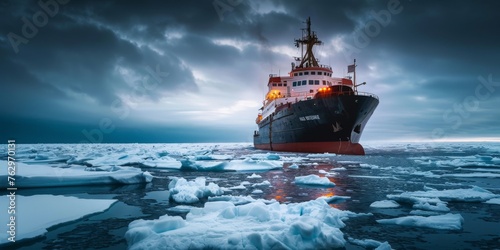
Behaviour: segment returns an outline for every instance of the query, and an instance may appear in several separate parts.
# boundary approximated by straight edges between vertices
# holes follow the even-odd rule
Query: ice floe
[[[287,167],[290,169],[297,169],[300,167],[296,164],[294,163],[289,166]]]
[[[179,203],[194,203],[198,202],[202,198],[206,198],[210,196],[214,196],[221,195],[224,193],[222,189],[216,183],[210,182],[207,186],[205,177],[197,177],[195,180],[189,181],[183,178],[171,177],[171,180],[168,186],[172,199]]]
[[[370,204],[370,207],[375,208],[395,208],[400,207],[399,203],[396,202],[392,200],[384,200],[380,201],[376,201]]]
[[[348,241],[353,244],[356,245],[364,247],[366,249],[390,250],[392,249],[388,242],[380,242],[375,240],[369,239],[365,239],[361,240],[352,238],[353,237],[348,237]]]
[[[311,174],[312,175],[302,176],[296,176],[295,179],[295,184],[311,185],[320,186],[328,186],[330,187],[335,186],[335,183],[331,182],[327,177],[321,177],[317,175]]]
[[[262,178],[262,176],[254,173],[251,175],[246,177],[250,179],[255,179]]]
[[[144,172],[137,168],[129,167],[105,166],[94,168],[82,166],[53,167],[48,165],[31,165],[18,162],[16,165],[16,187],[44,187],[67,186],[110,184],[133,184],[151,182],[153,176],[147,171]],[[0,187],[8,187],[7,178],[7,168],[0,168]],[[6,161],[0,161],[0,165],[7,165]]]
[[[10,223],[9,216],[15,216],[15,241],[36,237],[45,234],[50,227],[60,224],[76,220],[88,215],[104,211],[110,207],[117,200],[109,199],[83,199],[75,197],[62,196],[58,195],[40,195],[26,196],[18,195],[14,197],[17,204],[15,214],[7,214],[7,206],[5,212],[0,213],[0,221],[4,227]],[[0,230],[0,244],[9,242],[8,239],[12,235],[6,230]],[[0,196],[0,204],[8,204],[10,197],[6,195]]]
[[[408,226],[419,227],[424,227],[437,229],[460,230],[464,221],[463,217],[459,214],[447,213],[449,214],[430,216],[426,217],[422,216],[407,216],[389,219],[381,219],[377,220],[378,223],[383,224],[391,224]]]
[[[224,170],[239,171],[265,171],[275,169],[279,169],[283,167],[283,162],[281,161],[269,160],[256,160],[249,158],[247,158],[243,160],[233,160],[229,162],[228,162],[224,169]]]
[[[436,203],[436,198],[438,203],[440,200],[449,201],[476,202],[480,202],[495,198],[499,196],[487,190],[483,189],[479,187],[474,187],[469,189],[459,189],[437,190],[418,191],[410,192],[405,192],[399,195],[387,195],[388,198],[394,200],[399,201],[403,200],[415,202],[422,202]],[[434,201],[428,199],[434,199]]]
[[[232,202],[222,201],[206,202],[203,208],[192,208],[184,220],[178,216],[163,216],[155,220],[138,220],[131,222],[125,236],[130,249],[156,249],[160,248],[177,249],[201,249],[205,248],[230,249],[269,249],[273,248],[282,249],[327,249],[344,247],[346,242],[340,228],[345,227],[344,220],[354,213],[331,208],[324,200],[314,200],[308,202],[289,204],[280,204],[275,202],[267,205],[260,201],[253,201],[244,205],[235,206]]]
[[[493,198],[491,199],[490,199],[486,201],[485,202],[485,203],[492,204],[496,204],[500,205],[500,198]]]

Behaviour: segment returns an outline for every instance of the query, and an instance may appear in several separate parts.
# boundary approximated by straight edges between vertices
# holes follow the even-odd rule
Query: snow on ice
[[[380,201],[376,201],[370,204],[370,207],[375,208],[396,208],[400,206],[399,203],[396,202],[392,200],[384,200]]]
[[[36,237],[45,234],[50,227],[63,223],[76,220],[88,215],[104,211],[108,209],[117,200],[109,199],[82,199],[74,197],[70,197],[57,195],[40,195],[26,196],[19,195],[15,196],[17,204],[15,218],[16,227],[15,236],[15,241]],[[4,227],[9,223],[9,215],[6,208],[5,212],[0,213],[0,221]],[[10,236],[6,230],[0,230],[0,244],[8,242]],[[0,204],[8,204],[9,197],[5,195],[0,196]]]
[[[323,186],[327,186],[331,187],[335,186],[335,183],[331,182],[327,177],[321,177],[317,175],[311,174],[312,175],[302,176],[296,176],[295,179],[295,183],[298,184],[308,185]]]
[[[340,229],[346,225],[342,222],[354,213],[340,210],[331,207],[323,200],[319,199],[306,202],[290,204],[281,204],[274,202],[267,205],[260,201],[253,201],[244,205],[235,206],[232,202],[222,201],[207,202],[203,208],[192,208],[184,220],[178,216],[171,216],[165,215],[155,220],[138,220],[131,222],[125,236],[130,249],[152,249],[166,247],[173,249],[201,249],[206,248],[229,249],[241,249],[245,248],[266,249],[276,248],[283,249],[331,249],[345,246],[346,241]]]
[[[207,186],[205,177],[197,177],[195,180],[189,181],[183,178],[171,177],[171,180],[168,186],[172,199],[179,203],[194,203],[198,202],[202,198],[206,198],[210,196],[216,196],[221,195],[225,192],[216,184],[211,181]]]
[[[16,187],[43,187],[66,186],[91,185],[108,184],[133,184],[151,182],[153,177],[148,171],[144,172],[138,168],[128,167],[106,166],[94,168],[81,166],[52,167],[48,165],[30,165],[18,162],[16,170]],[[8,187],[7,180],[7,168],[0,168],[0,188]],[[6,161],[0,161],[0,165],[7,165]]]
[[[424,227],[437,229],[460,230],[462,226],[464,219],[460,214],[456,214],[448,213],[449,214],[430,216],[426,217],[420,216],[408,216],[390,219],[381,219],[377,220],[378,223],[383,224],[391,224],[408,226],[419,227]]]

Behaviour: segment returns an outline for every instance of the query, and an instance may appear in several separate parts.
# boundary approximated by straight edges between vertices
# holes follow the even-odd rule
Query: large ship
[[[313,47],[322,43],[311,29],[310,17],[306,20],[307,28],[303,30],[302,39],[295,39],[295,46],[301,48],[301,57],[296,57],[295,62],[291,63],[292,68],[288,75],[282,76],[270,74],[268,84],[268,90],[257,118],[258,131],[254,131],[254,146],[259,149],[280,151],[322,153],[326,152],[341,154],[364,155],[364,148],[358,143],[364,128],[379,103],[378,97],[374,94],[359,92],[356,88],[367,83],[356,84],[356,61],[347,67],[348,76],[342,77],[332,77],[332,67],[325,65],[320,65],[313,53]]]

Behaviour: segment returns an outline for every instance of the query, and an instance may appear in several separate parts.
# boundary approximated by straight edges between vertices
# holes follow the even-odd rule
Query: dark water
[[[500,249],[500,205],[483,203],[451,202],[448,205],[452,213],[460,213],[464,219],[463,230],[456,231],[378,224],[375,220],[405,216],[412,210],[411,204],[392,209],[383,209],[369,208],[372,202],[386,199],[386,194],[398,194],[405,191],[421,191],[426,186],[438,189],[469,188],[474,185],[482,187],[496,194],[500,193],[500,178],[464,178],[448,177],[434,178],[408,174],[405,170],[431,171],[437,175],[464,171],[453,166],[438,166],[434,163],[427,165],[417,164],[411,157],[450,157],[464,157],[482,155],[499,158],[499,153],[479,145],[466,146],[460,145],[455,149],[451,146],[437,148],[415,147],[408,146],[404,147],[367,148],[367,156],[339,156],[324,158],[309,158],[298,163],[300,169],[289,169],[290,162],[285,163],[284,169],[256,173],[263,177],[259,179],[247,179],[254,172],[198,172],[170,171],[158,169],[143,169],[151,172],[155,177],[151,183],[144,185],[31,189],[18,191],[18,195],[51,194],[73,196],[83,198],[111,198],[119,200],[104,212],[87,216],[80,220],[49,228],[45,236],[19,242],[8,247],[23,249],[126,249],[127,245],[124,235],[130,222],[139,219],[156,219],[164,214],[185,216],[185,213],[171,212],[166,209],[179,205],[168,198],[167,188],[170,176],[183,177],[189,180],[201,176],[207,177],[207,182],[214,182],[222,187],[238,186],[243,181],[258,183],[267,180],[272,183],[270,187],[260,187],[262,194],[252,194],[253,188],[242,190],[233,190],[229,195],[249,195],[255,198],[275,199],[283,203],[308,201],[324,195],[350,196],[330,205],[336,208],[361,213],[372,213],[374,216],[363,216],[346,220],[346,227],[341,229],[345,236],[357,239],[371,239],[383,242],[387,240],[393,249]],[[294,177],[311,174],[319,174],[319,170],[330,172],[331,168],[346,168],[346,171],[336,171],[337,175],[330,178],[337,186],[329,188],[298,185],[293,183]],[[246,147],[237,152],[231,151],[217,153],[233,153],[237,156],[252,153],[263,153]],[[364,248],[348,243],[346,249],[362,249]],[[496,172],[500,167],[494,164],[488,168]],[[376,165],[376,167],[361,167],[360,163]],[[202,206],[207,200],[203,200],[193,206]],[[293,154],[290,156],[306,156],[306,154]],[[472,164],[468,168],[480,168]]]

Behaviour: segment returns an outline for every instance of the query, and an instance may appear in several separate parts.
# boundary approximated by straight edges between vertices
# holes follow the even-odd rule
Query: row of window
[[[320,85],[320,80],[305,80],[301,81],[293,82],[293,86],[296,87],[296,86],[313,85]],[[333,84],[329,81],[322,80],[322,85],[326,85],[330,86]]]
[[[273,83],[272,86],[276,87],[277,86],[282,87],[282,86],[286,87],[287,85],[287,83],[283,83],[282,85],[282,83],[278,83],[277,85],[277,83]]]
[[[323,72],[319,71],[315,72],[317,71],[304,71],[306,72],[302,72],[294,73],[294,76],[310,75],[320,75],[331,76],[331,73]]]

